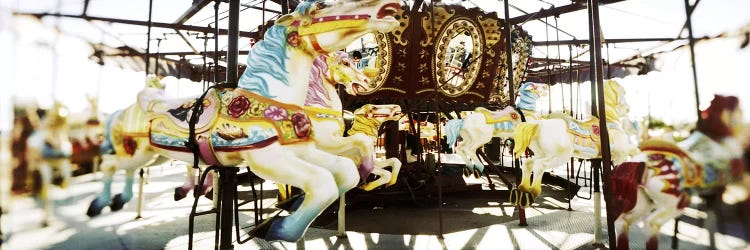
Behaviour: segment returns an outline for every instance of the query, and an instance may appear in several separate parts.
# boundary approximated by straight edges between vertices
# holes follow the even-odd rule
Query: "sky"
[[[26,11],[53,11],[55,1],[30,1],[0,0],[0,68],[0,78],[4,91],[0,91],[0,131],[10,130],[10,109],[13,98],[34,101],[43,107],[50,107],[53,97],[64,102],[73,113],[86,110],[86,95],[99,95],[101,112],[112,112],[133,103],[137,92],[142,88],[144,73],[125,70],[112,66],[101,67],[87,59],[92,50],[81,38],[117,45],[123,42],[138,47],[145,47],[145,39],[140,38],[146,30],[141,27],[96,24],[101,28],[68,19],[45,18],[42,24],[29,18],[12,18],[9,8],[21,8]],[[619,80],[628,90],[627,100],[632,107],[630,117],[642,117],[649,114],[667,121],[695,121],[695,101],[693,96],[692,79],[688,50],[682,49],[662,57],[657,63],[660,71],[643,76],[633,76]],[[683,0],[631,0],[601,7],[602,28],[605,38],[676,37],[685,18]],[[708,103],[714,93],[728,93],[740,95],[744,110],[750,110],[750,80],[739,76],[750,64],[750,49],[739,50],[739,39],[723,39],[699,43],[696,50],[701,103]],[[694,14],[693,21],[696,36],[714,35],[739,28],[750,23],[750,16],[745,13],[750,7],[750,1],[736,0],[702,0]],[[92,0],[92,15],[112,15],[116,17],[143,20],[148,16],[144,13],[130,17],[123,14],[146,9],[148,0],[130,1]],[[557,26],[579,39],[588,39],[585,10],[560,16]],[[172,22],[190,4],[189,0],[176,1],[155,1],[155,5],[161,6],[155,14],[156,21]],[[168,94],[173,97],[198,95],[201,91],[201,85],[183,79],[167,78]],[[655,44],[616,44],[610,48],[611,61],[629,57],[639,52],[648,52]],[[529,21],[522,26],[530,32],[536,41],[556,40],[556,32],[538,21]],[[550,6],[539,1],[525,0],[511,0],[510,3],[528,11]],[[502,11],[502,2],[489,0],[464,1],[469,7],[479,3],[484,9]],[[63,0],[62,12],[78,14],[82,0]],[[558,57],[557,47],[536,47],[534,57]],[[242,30],[251,30],[261,19],[256,16],[243,15]],[[552,110],[562,110],[559,86],[552,89]],[[181,42],[164,43],[163,51],[188,51]],[[213,13],[204,11],[187,23],[201,25]],[[55,35],[52,26],[59,23],[64,35]],[[589,97],[583,94],[580,98],[584,111]],[[547,0],[556,5],[569,4],[564,0]],[[567,48],[562,48],[559,55],[568,58]],[[583,83],[581,93],[588,93],[588,83]],[[540,107],[547,107],[548,100],[541,100]],[[112,33],[121,33],[121,40],[115,39]],[[567,40],[572,38],[561,33],[560,40]],[[511,16],[521,15],[518,11],[511,9]],[[745,113],[745,120],[750,122],[750,111]],[[588,54],[583,54],[580,59],[588,61]],[[568,99],[568,85],[563,85]],[[548,18],[547,22],[554,24],[554,18]]]

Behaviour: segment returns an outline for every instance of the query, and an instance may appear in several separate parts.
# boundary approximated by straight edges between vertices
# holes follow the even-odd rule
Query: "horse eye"
[[[350,65],[348,61],[344,61],[343,64],[345,66],[349,66]]]
[[[327,7],[325,3],[323,2],[320,2],[316,3],[316,9],[318,10],[323,9]]]

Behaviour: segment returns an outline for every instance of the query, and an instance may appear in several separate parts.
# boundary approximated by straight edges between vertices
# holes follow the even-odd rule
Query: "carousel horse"
[[[657,249],[659,232],[663,224],[681,215],[684,208],[690,204],[690,195],[723,190],[723,200],[728,203],[734,203],[747,199],[747,195],[750,190],[750,176],[747,172],[747,163],[743,158],[743,152],[738,138],[742,122],[742,116],[739,106],[739,102],[736,97],[716,95],[708,108],[701,113],[703,119],[698,124],[694,132],[686,139],[678,143],[661,139],[651,139],[643,142],[640,147],[641,151],[631,162],[626,162],[616,167],[612,174],[612,178],[609,184],[612,188],[616,216],[615,227],[618,234],[617,249],[629,249],[628,236],[631,224],[641,220],[645,222],[645,231],[647,238],[646,249]]]
[[[512,190],[510,196],[511,203],[515,205],[520,203],[521,207],[528,207],[540,195],[542,176],[545,170],[565,164],[573,157],[581,159],[589,159],[600,158],[601,154],[600,150],[599,121],[596,117],[585,121],[579,121],[564,113],[555,112],[549,115],[545,119],[518,124],[513,133],[515,144],[514,149],[515,157],[520,157],[529,148],[534,153],[534,157],[526,161],[522,169],[522,180],[517,189]],[[604,82],[604,91],[607,126],[609,133],[612,161],[614,165],[622,163],[630,156],[638,152],[637,145],[632,144],[620,123],[620,117],[625,116],[629,107],[624,98],[624,88],[612,79]],[[534,178],[532,185],[531,180],[532,171]]]
[[[396,105],[374,105],[368,104],[354,111],[354,119],[352,127],[347,133],[350,137],[359,137],[366,136],[367,140],[361,139],[363,143],[369,144],[370,153],[374,155],[374,143],[377,139],[379,126],[386,121],[398,121],[402,115],[400,106]],[[376,159],[374,165],[373,173],[379,177],[372,182],[361,185],[360,188],[366,191],[369,191],[386,184],[386,187],[394,185],[398,179],[398,175],[402,164],[399,159],[395,158],[382,159]],[[393,167],[390,173],[384,168],[389,166]]]
[[[393,17],[401,7],[399,0],[345,1],[331,3],[320,1],[302,1],[292,13],[281,16],[266,32],[263,40],[256,43],[247,58],[248,67],[240,78],[237,89],[211,89],[200,103],[193,98],[178,100],[163,100],[159,91],[148,88],[139,93],[138,102],[109,119],[106,132],[113,154],[103,156],[102,170],[113,172],[115,168],[125,169],[130,177],[135,170],[149,164],[161,156],[186,162],[193,162],[193,150],[199,151],[198,165],[235,166],[245,162],[261,178],[301,188],[307,196],[296,210],[287,216],[275,216],[253,229],[253,235],[271,241],[298,241],[314,219],[340,195],[357,185],[360,179],[370,173],[359,173],[352,160],[317,149],[312,140],[313,130],[310,120],[303,108],[307,95],[311,67],[317,56],[342,49],[365,34],[375,32],[388,32],[399,26],[399,22]],[[98,213],[106,205],[113,202],[109,195],[109,187],[105,185],[105,191],[91,203],[90,210]],[[132,185],[126,185],[125,195],[115,198],[121,205],[132,197]],[[189,119],[194,124],[196,138],[189,138]],[[198,112],[192,113],[194,103]]]
[[[41,120],[40,128],[31,134],[27,140],[27,146],[26,157],[30,171],[38,171],[40,175],[41,188],[38,195],[43,204],[45,211],[42,224],[45,226],[48,225],[51,214],[51,209],[50,189],[57,169],[62,180],[60,185],[63,189],[67,187],[71,176],[71,166],[70,157],[72,153],[72,146],[68,134],[68,126],[67,122],[68,110],[60,103],[56,102]]]
[[[77,121],[71,121],[70,132],[70,137],[72,148],[71,163],[78,166],[78,169],[74,171],[74,175],[82,174],[97,171],[100,158],[100,146],[103,136],[103,127],[100,122],[98,108],[97,98],[92,96],[86,96],[89,103],[89,109],[87,113]],[[75,115],[71,115],[71,120],[76,120]]]
[[[481,107],[476,108],[474,112],[463,119],[454,119],[447,122],[445,127],[447,142],[450,148],[453,149],[459,136],[464,140],[457,146],[455,151],[466,163],[464,170],[464,175],[468,176],[473,174],[478,179],[485,168],[476,154],[478,148],[490,142],[493,137],[506,138],[510,138],[516,126],[522,121],[522,117],[527,121],[537,120],[538,119],[535,113],[536,106],[536,102],[540,96],[546,96],[548,93],[548,85],[529,82],[525,82],[519,88],[519,92],[515,107],[509,106],[502,110],[498,111],[491,111]]]

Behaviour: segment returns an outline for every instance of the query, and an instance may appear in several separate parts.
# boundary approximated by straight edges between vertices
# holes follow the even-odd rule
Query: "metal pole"
[[[281,13],[282,15],[290,13],[289,12],[289,5],[287,0],[281,0]],[[265,20],[263,21],[264,23],[262,25],[266,24],[265,23]]]
[[[214,6],[215,15],[214,20],[215,31],[214,36],[214,51],[213,60],[215,65],[214,70],[214,84],[218,83],[219,79],[219,73],[218,69],[219,55],[218,56],[219,47],[218,43],[219,35],[218,15],[219,15],[218,11],[220,3],[220,1],[216,0]]]
[[[591,0],[588,0],[589,28],[589,51],[590,55],[589,68],[590,91],[591,99],[590,115],[595,117],[597,116],[596,93],[596,86],[595,81],[596,77],[595,72],[596,71],[595,66],[596,55],[593,47],[595,46],[594,35],[595,31],[594,30],[593,15],[591,5],[592,4]]]
[[[160,49],[160,44],[162,40],[162,38],[158,38],[157,41],[157,48],[155,65],[154,72],[154,73],[157,77],[159,73],[159,65],[160,53],[159,55]]]
[[[610,142],[608,132],[604,102],[604,96],[601,53],[601,42],[599,8],[599,0],[590,0],[594,35],[594,44],[593,48],[595,52],[596,58],[595,64],[596,66],[596,75],[599,110],[599,124],[600,128],[602,165],[603,175],[603,179],[604,199],[606,204],[610,204],[606,207],[607,217],[607,224],[610,247],[610,249],[616,249],[616,236],[614,224],[614,213],[612,203],[612,195],[608,184],[611,171],[611,161]],[[598,187],[599,183],[594,183]],[[600,225],[595,226],[600,227]]]
[[[149,0],[149,11],[147,25],[147,43],[145,57],[145,63],[146,67],[145,70],[145,74],[148,75],[150,66],[150,44],[151,38],[150,40],[151,35],[152,21],[153,0]]]
[[[694,90],[696,105],[697,117],[699,124],[702,120],[700,108],[699,92],[696,63],[694,47],[695,43],[692,26],[691,15],[692,14],[691,7],[688,0],[684,0],[685,4],[686,14],[686,24],[688,31],[689,44],[692,67],[692,73],[694,82]]]
[[[505,48],[506,50],[507,77],[509,89],[509,99],[511,104],[515,104],[515,94],[513,74],[512,51],[512,45],[511,28],[509,14],[509,5],[508,0],[504,0],[504,18],[505,16],[504,24],[505,28],[504,29],[506,44]]]
[[[239,22],[240,4],[240,0],[230,0],[229,15],[228,39],[227,60],[227,73],[226,82],[232,84],[236,87],[238,74],[237,75],[238,55]]]

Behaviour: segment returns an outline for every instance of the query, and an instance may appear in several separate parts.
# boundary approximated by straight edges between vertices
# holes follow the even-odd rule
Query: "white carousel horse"
[[[247,59],[248,67],[240,79],[237,89],[211,90],[201,104],[203,109],[195,126],[197,146],[200,154],[199,165],[235,166],[246,161],[252,171],[261,178],[301,188],[306,196],[299,208],[288,216],[276,217],[256,227],[257,236],[270,240],[296,241],[300,239],[313,220],[341,194],[356,186],[360,179],[353,161],[317,149],[312,140],[312,126],[303,108],[307,94],[311,66],[318,55],[340,50],[367,33],[386,32],[398,27],[399,23],[393,16],[401,7],[398,0],[349,1],[331,3],[302,1],[294,12],[281,17],[266,32],[263,40],[256,43]],[[131,177],[134,170],[153,162],[159,155],[187,162],[193,162],[193,154],[186,144],[188,123],[194,99],[160,101],[158,97],[148,96],[148,87],[139,96],[139,102],[114,116],[108,124],[108,138],[116,154],[103,156],[102,170],[113,172],[116,168],[125,169]],[[105,192],[92,202],[90,209],[100,210],[110,202],[109,187],[105,186]],[[120,202],[125,202],[132,197],[132,186],[125,186],[131,197],[121,197]]]
[[[500,111],[492,111],[479,107],[471,114],[462,119],[455,119],[448,121],[445,127],[447,143],[452,149],[456,143],[459,136],[464,140],[456,147],[456,153],[467,163],[463,173],[468,177],[471,173],[478,179],[485,168],[476,154],[478,148],[490,142],[493,137],[510,138],[515,128],[522,120],[529,121],[537,120],[538,118],[535,113],[536,105],[536,101],[542,96],[547,96],[549,87],[545,84],[526,82],[520,86],[515,108],[510,106]]]
[[[614,224],[618,234],[617,249],[629,249],[628,236],[631,224],[641,220],[645,222],[647,240],[645,249],[657,249],[659,232],[663,224],[679,216],[690,203],[690,195],[726,186],[723,196],[725,202],[735,202],[745,200],[750,189],[750,176],[747,172],[747,164],[742,157],[743,152],[738,137],[742,122],[742,116],[737,98],[717,95],[706,110],[702,112],[702,121],[698,123],[696,130],[686,139],[678,143],[659,139],[645,140],[641,145],[641,152],[630,162],[623,163],[614,169],[610,183],[614,194],[613,203],[618,217]]]
[[[42,201],[45,213],[42,224],[45,226],[48,225],[51,214],[51,199],[49,197],[55,170],[59,170],[62,180],[61,187],[66,188],[69,183],[71,175],[71,168],[70,157],[72,153],[72,147],[68,133],[68,126],[67,122],[68,110],[60,103],[56,102],[41,121],[39,129],[33,132],[27,140],[27,146],[26,157],[30,171],[38,170],[41,178],[41,188],[39,193],[39,197]]]
[[[352,127],[348,132],[349,137],[357,137],[366,136],[371,154],[374,154],[374,143],[377,139],[378,135],[378,129],[385,121],[398,121],[402,115],[400,106],[396,105],[374,105],[368,104],[354,111],[354,119]],[[390,158],[386,159],[376,159],[372,173],[379,177],[372,182],[363,184],[360,188],[367,192],[385,184],[388,186],[394,185],[398,179],[398,175],[402,164],[398,158]],[[384,168],[389,166],[393,167],[390,173]]]
[[[589,159],[600,158],[599,120],[595,118],[584,121],[579,121],[564,113],[551,113],[547,118],[532,122],[519,124],[513,133],[515,144],[514,151],[516,158],[525,152],[527,147],[534,152],[534,157],[526,161],[522,169],[523,174],[521,182],[517,190],[512,190],[510,200],[515,205],[520,203],[522,207],[528,207],[541,192],[542,174],[548,169],[566,164],[573,157],[581,159]],[[621,116],[625,116],[629,108],[624,99],[624,89],[615,80],[607,80],[604,84],[606,120],[609,133],[612,162],[616,165],[625,161],[627,157],[636,154],[638,150],[637,145],[632,144],[628,138],[628,134],[623,131],[619,122]],[[532,185],[531,180],[532,171],[534,178]]]

